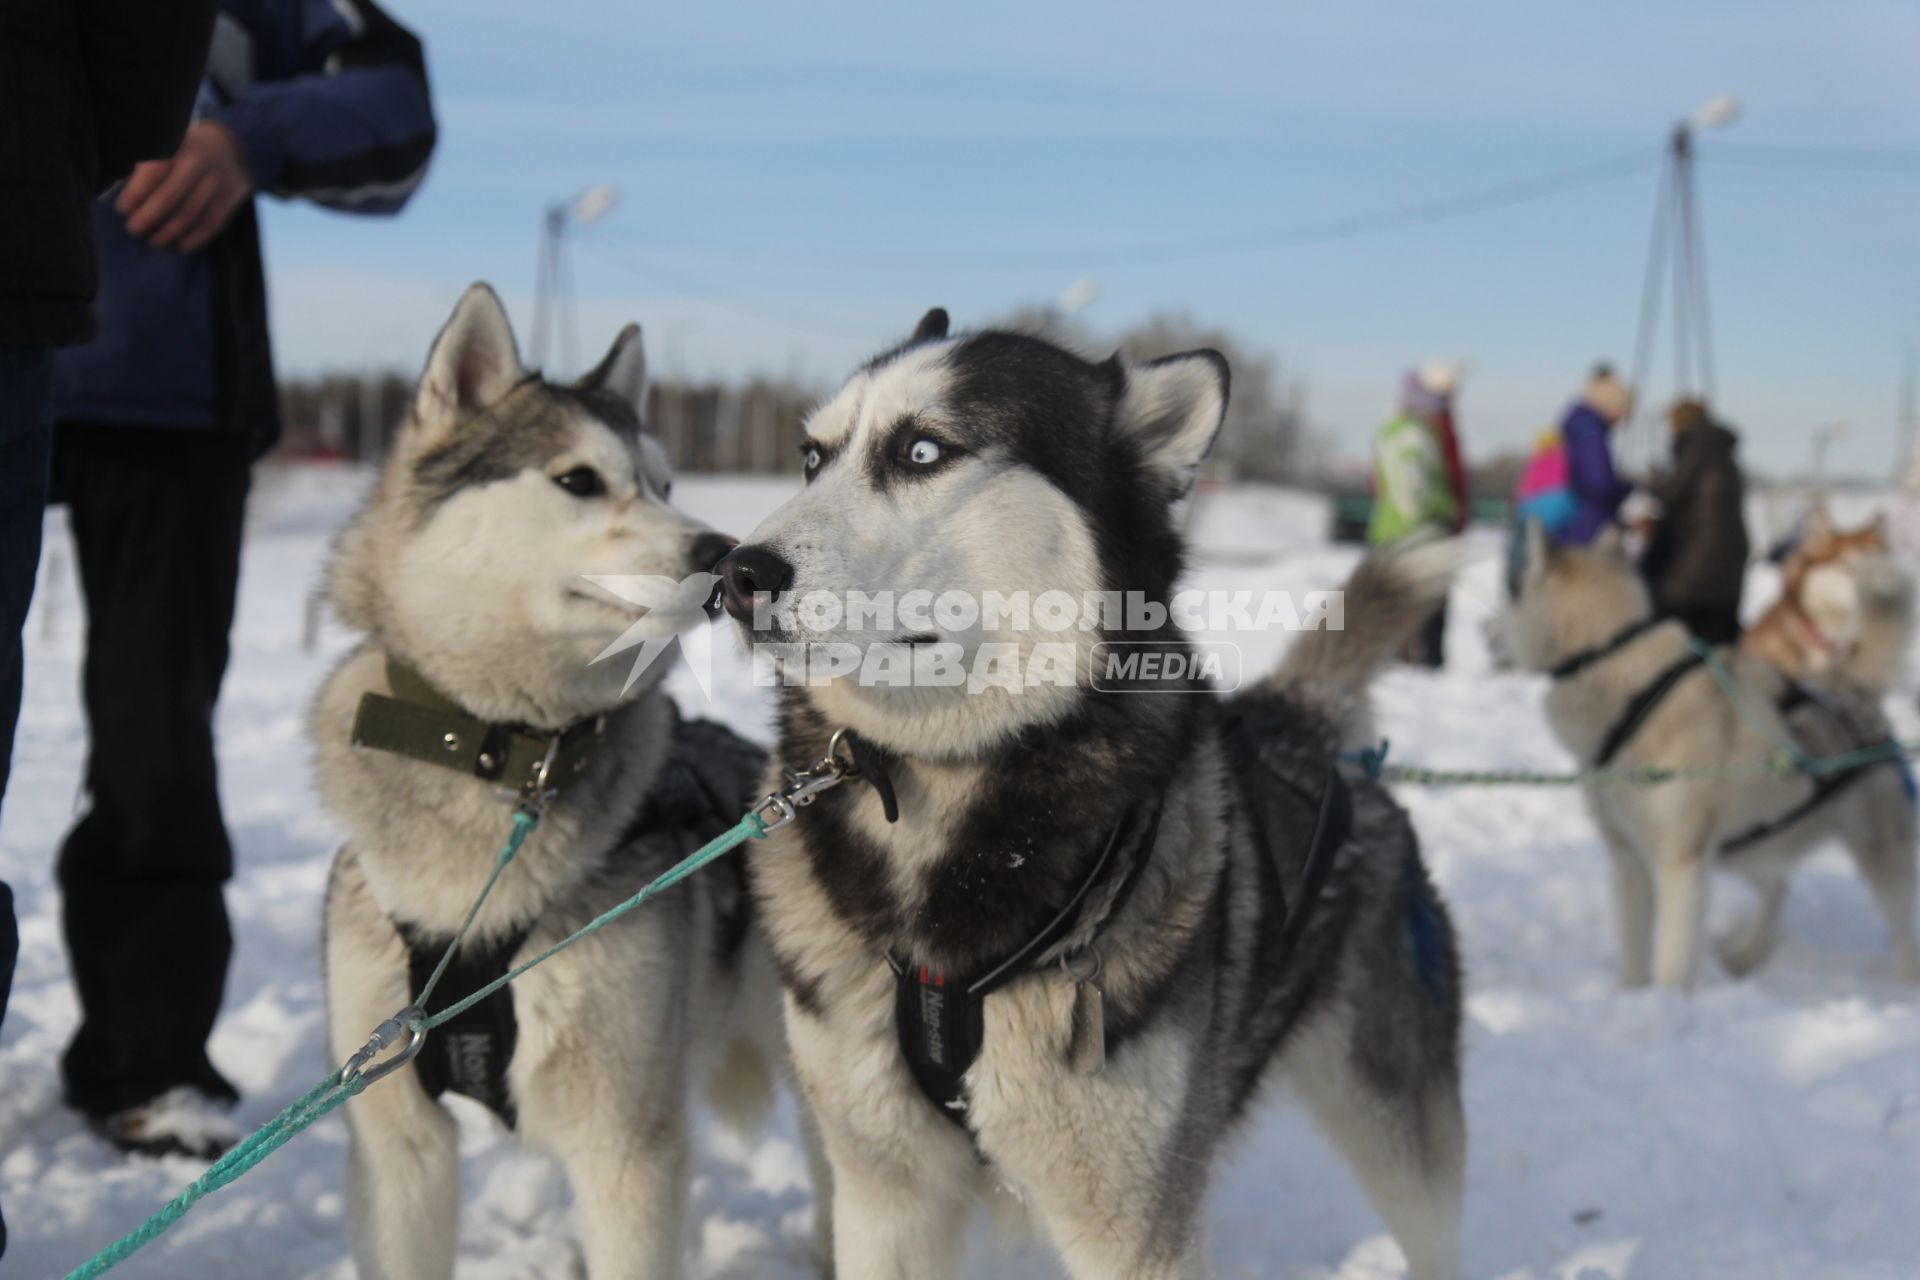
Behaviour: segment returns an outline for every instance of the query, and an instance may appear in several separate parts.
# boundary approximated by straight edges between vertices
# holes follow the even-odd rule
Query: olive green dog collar
[[[386,661],[387,678],[393,697],[369,691],[362,695],[351,730],[351,745],[384,751],[460,772],[479,779],[536,792],[559,790],[584,773],[605,728],[605,715],[589,716],[555,733],[541,733],[523,725],[483,721],[468,714],[409,667],[389,656]]]

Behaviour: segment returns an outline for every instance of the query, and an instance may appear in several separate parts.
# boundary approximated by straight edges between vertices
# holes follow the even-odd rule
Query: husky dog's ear
[[[495,292],[486,283],[475,283],[464,293],[433,345],[416,397],[415,417],[420,426],[439,431],[500,401],[525,375],[506,313]]]
[[[607,354],[596,367],[578,379],[576,385],[583,389],[604,389],[632,406],[638,415],[643,408],[647,369],[641,330],[638,325],[629,323],[619,332]]]
[[[1201,349],[1126,367],[1116,417],[1117,430],[1134,442],[1148,468],[1170,483],[1177,497],[1191,489],[1198,466],[1211,448],[1223,422],[1229,395],[1229,369],[1226,359],[1216,350]]]
[[[950,323],[949,316],[945,308],[935,307],[926,312],[922,317],[908,340],[908,346],[922,342],[943,339],[948,336]]]
[[[1811,554],[1824,554],[1836,536],[1833,526],[1824,506],[1816,505],[1807,515],[1799,550]]]

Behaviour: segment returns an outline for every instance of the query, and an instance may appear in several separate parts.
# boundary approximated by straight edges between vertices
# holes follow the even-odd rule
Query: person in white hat
[[[1470,501],[1453,418],[1453,398],[1463,371],[1458,363],[1434,361],[1404,376],[1397,414],[1379,429],[1374,442],[1374,503],[1368,530],[1368,542],[1375,547],[1391,546],[1411,538],[1451,535],[1463,528],[1470,515]],[[1408,645],[1407,661],[1432,668],[1442,665],[1445,609],[1443,604]]]

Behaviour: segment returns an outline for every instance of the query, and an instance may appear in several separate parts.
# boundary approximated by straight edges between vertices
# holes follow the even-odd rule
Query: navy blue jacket
[[[436,137],[423,56],[418,40],[367,0],[222,0],[195,116],[221,122],[237,139],[257,190],[357,213],[393,213],[402,208],[421,180]],[[154,248],[128,234],[108,194],[92,210],[100,267],[95,340],[56,357],[53,405],[55,420],[241,432],[263,451],[279,433],[257,219],[251,201],[241,206],[217,238],[195,255]]]

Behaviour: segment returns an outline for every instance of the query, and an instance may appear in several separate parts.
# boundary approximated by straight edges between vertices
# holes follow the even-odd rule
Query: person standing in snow
[[[1565,412],[1558,427],[1541,434],[1524,465],[1514,488],[1506,558],[1506,583],[1509,595],[1517,597],[1525,566],[1528,524],[1538,524],[1549,539],[1560,545],[1587,545],[1605,528],[1618,523],[1620,506],[1632,489],[1615,471],[1609,438],[1611,430],[1625,418],[1631,406],[1631,392],[1604,363],[1596,366],[1581,395]]]
[[[1434,363],[1404,375],[1398,413],[1378,430],[1373,447],[1374,500],[1367,538],[1373,548],[1389,547],[1410,539],[1449,536],[1463,528],[1469,513],[1464,474],[1453,424],[1453,399],[1459,376],[1458,366]],[[1432,668],[1442,666],[1446,609],[1443,603],[1408,644],[1407,661]]]
[[[0,267],[0,800],[5,796],[23,684],[22,631],[37,575],[53,428],[48,404],[54,348],[86,339],[92,331],[96,270],[87,206],[99,191],[124,177],[138,161],[172,152],[186,126],[214,15],[213,0],[185,0],[165,6],[130,0],[14,0],[0,8]],[[0,881],[0,1023],[4,1020],[19,943],[11,888]],[[0,1220],[0,1256],[6,1252],[6,1226]]]
[[[1560,438],[1566,454],[1567,483],[1574,506],[1565,522],[1551,533],[1562,545],[1587,545],[1605,529],[1618,523],[1620,506],[1633,488],[1616,472],[1610,442],[1610,431],[1627,417],[1632,401],[1631,389],[1614,375],[1608,364],[1599,364],[1585,384],[1580,398],[1567,410],[1560,423]]]
[[[222,0],[191,125],[171,158],[137,166],[120,190],[91,209],[102,267],[96,338],[54,362],[53,500],[67,505],[88,621],[83,687],[90,732],[86,807],[58,856],[66,938],[83,1018],[62,1062],[66,1099],[123,1150],[213,1156],[239,1136],[215,1107],[231,1105],[238,1093],[207,1057],[207,1042],[220,1007],[233,942],[222,892],[234,861],[216,786],[212,716],[228,657],[251,462],[277,438],[279,421],[254,194],[301,197],[347,213],[386,214],[401,209],[418,185],[436,138],[420,42],[368,0]]]
[[[1640,565],[1658,615],[1682,620],[1698,639],[1713,645],[1733,643],[1740,635],[1739,610],[1750,546],[1744,522],[1744,479],[1736,458],[1737,434],[1712,419],[1702,401],[1684,398],[1671,409],[1673,470],[1655,478],[1648,487],[1661,506]]]

